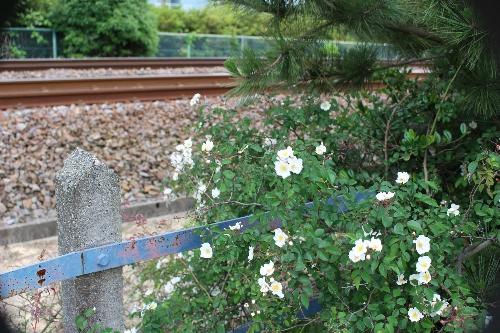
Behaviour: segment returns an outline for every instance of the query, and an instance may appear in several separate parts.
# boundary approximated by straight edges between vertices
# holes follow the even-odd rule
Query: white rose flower
[[[331,107],[331,103],[328,101],[323,101],[320,105],[321,110],[325,111],[329,111]]]
[[[258,283],[261,289],[259,290],[264,294],[268,292],[270,288],[269,284],[267,283],[264,277],[258,279]]]
[[[397,285],[403,285],[407,283],[407,280],[405,280],[404,275],[404,274],[400,274],[398,277],[397,282],[396,280]]]
[[[286,161],[287,161],[288,158],[294,157],[294,154],[293,150],[289,145],[286,149],[280,150],[277,153],[279,160]]]
[[[157,307],[157,303],[155,302],[151,302],[153,303],[148,303],[150,304],[145,305],[144,310],[155,310]]]
[[[419,285],[424,284],[428,284],[431,280],[431,276],[428,270],[424,272],[419,274],[418,283]]]
[[[134,327],[129,330],[125,330],[124,333],[137,333],[137,329]]]
[[[460,206],[453,203],[451,203],[451,205],[449,209],[447,211],[447,216],[453,215],[456,216],[460,215],[460,214],[459,210]]]
[[[430,251],[430,240],[428,237],[421,235],[419,235],[416,240],[413,241],[414,244],[415,242],[416,250],[420,255]]]
[[[183,146],[187,149],[193,148],[192,147],[192,139],[190,138],[186,140],[185,140],[183,144]]]
[[[355,241],[355,245],[352,250],[357,255],[365,254],[367,251],[367,247],[369,243],[369,240],[368,243],[367,243],[361,239],[359,239]]]
[[[207,139],[202,145],[202,151],[209,152],[214,148],[214,143],[209,139]]]
[[[219,189],[217,188],[213,188],[215,189],[212,189],[211,193],[213,198],[215,199],[215,198],[219,197],[220,193],[221,193]]]
[[[424,316],[423,315],[417,308],[413,307],[408,310],[408,314],[409,320],[413,322],[417,322],[421,320]]]
[[[398,172],[397,175],[396,183],[403,184],[407,183],[409,181],[410,177],[410,175],[406,172]]]
[[[290,171],[296,174],[300,174],[303,168],[303,160],[299,158],[293,157],[288,160],[288,163],[290,167]]]
[[[172,293],[175,289],[175,287],[173,283],[169,281],[164,287],[164,291],[166,295],[168,295]]]
[[[280,298],[284,298],[284,296],[283,291],[282,293],[283,288],[281,283],[276,281],[273,281],[270,286],[270,289],[272,293]]]
[[[201,252],[200,257],[205,258],[212,258],[213,254],[213,251],[211,245],[208,243],[203,243],[201,246],[200,250]]]
[[[326,152],[326,148],[323,144],[323,142],[320,142],[322,143],[318,146],[317,146],[315,150],[316,154],[321,155],[322,155]]]
[[[280,160],[275,162],[275,170],[276,174],[284,179],[285,179],[291,175],[291,169],[289,164],[285,161]]]
[[[428,271],[431,265],[431,261],[430,257],[426,256],[422,256],[418,258],[418,261],[416,265],[416,271],[420,273],[424,273],[424,272]]]
[[[361,254],[355,252],[353,248],[349,253],[349,259],[353,262],[355,263],[360,261],[364,261],[366,257],[365,253],[361,253]]]
[[[264,265],[260,267],[260,274],[263,276],[271,276],[274,272],[274,264],[271,260],[269,263],[265,264]]]
[[[196,93],[192,98],[190,101],[190,106],[193,106],[199,103],[201,96],[199,93]]]
[[[379,201],[384,201],[389,200],[394,197],[395,193],[393,192],[379,192],[378,194],[377,192],[376,199]]]
[[[273,231],[275,234],[273,238],[275,242],[276,245],[281,248],[282,247],[284,246],[289,237],[286,233],[285,233],[279,228],[277,228]]]
[[[277,144],[277,140],[275,139],[269,138],[265,138],[264,141],[264,145],[267,146],[272,146]]]
[[[437,315],[441,316],[442,315],[444,310],[449,306],[449,302],[445,301],[442,302],[441,297],[439,294],[434,294],[433,297],[433,301],[432,299],[431,306],[434,308],[438,303],[443,302],[439,309],[432,313],[431,314],[433,317]]]
[[[242,226],[241,222],[237,222],[235,225],[229,226],[229,229],[232,230],[239,230],[243,227]]]
[[[372,237],[369,244],[369,248],[373,249],[373,250],[378,252],[382,251],[383,246],[380,239]]]
[[[254,248],[253,246],[249,246],[248,261],[249,262],[253,260],[254,256]]]

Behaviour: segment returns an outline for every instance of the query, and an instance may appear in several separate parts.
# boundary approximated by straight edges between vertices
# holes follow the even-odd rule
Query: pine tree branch
[[[392,24],[385,24],[384,27],[395,32],[400,32],[419,37],[440,44],[444,44],[445,42],[444,40],[432,33],[422,29],[415,26],[407,26]]]

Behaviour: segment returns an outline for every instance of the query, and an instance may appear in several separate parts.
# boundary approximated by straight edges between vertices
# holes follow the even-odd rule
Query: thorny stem
[[[180,259],[181,261],[185,266],[197,284],[206,294],[210,301],[212,302],[212,300],[211,296],[208,292],[208,291],[201,283],[197,278],[193,271],[185,261],[184,259]]]

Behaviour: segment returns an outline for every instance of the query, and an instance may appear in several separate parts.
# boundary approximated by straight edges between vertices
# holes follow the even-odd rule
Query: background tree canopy
[[[65,55],[73,57],[84,56],[147,56],[155,54],[158,41],[154,16],[149,9],[148,0],[109,0],[89,1],[66,0],[57,2],[50,16],[53,27],[64,34],[63,44]]]

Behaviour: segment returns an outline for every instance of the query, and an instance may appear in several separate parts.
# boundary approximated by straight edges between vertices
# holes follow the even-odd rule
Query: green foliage
[[[244,13],[235,11],[229,6],[210,6],[200,9],[186,10],[176,7],[161,6],[152,8],[158,19],[158,30],[164,32],[180,32],[182,33],[191,32],[210,34],[240,35],[261,36],[265,34],[270,17],[266,14],[248,15]]]
[[[224,332],[251,321],[251,332],[262,330],[276,332],[293,328],[297,331],[310,332],[464,332],[483,327],[485,311],[489,303],[485,290],[499,282],[493,280],[499,262],[496,249],[487,266],[474,264],[475,256],[485,248],[497,247],[500,234],[500,185],[491,179],[499,176],[498,129],[489,123],[465,118],[461,95],[455,93],[443,101],[441,97],[448,84],[433,80],[420,84],[406,80],[401,73],[381,77],[387,85],[383,94],[352,93],[321,101],[317,96],[305,96],[300,102],[289,100],[274,104],[265,112],[264,123],[257,130],[249,119],[239,120],[234,110],[201,111],[194,138],[177,147],[177,156],[192,160],[179,167],[179,158],[171,159],[179,174],[164,184],[176,192],[192,194],[198,201],[195,223],[209,225],[214,222],[253,213],[256,227],[245,230],[211,230],[210,237],[203,240],[213,248],[213,258],[203,258],[198,250],[150,264],[142,273],[143,280],[153,280],[155,289],[144,298],[145,308],[134,315],[142,317],[141,332],[195,332],[199,331]],[[277,153],[288,146],[292,146],[294,156],[302,161],[303,169],[284,178],[276,172]],[[261,267],[272,260],[275,272],[265,278],[268,284],[271,277],[282,284],[284,297],[260,289]],[[369,247],[366,260],[357,260],[350,255],[357,240],[367,240],[380,239],[383,248]],[[423,256],[431,257],[430,282],[415,281],[417,260]],[[380,201],[373,197],[358,204],[354,203],[354,192],[395,192],[394,198]],[[304,320],[297,319],[297,313],[308,306],[313,298],[323,305],[320,313]],[[348,211],[339,213],[326,199],[342,194]],[[430,251],[416,251],[415,239],[420,235],[430,238]],[[281,228],[288,238],[280,244],[273,233],[278,218],[282,224]],[[411,176],[409,182],[396,184],[394,180],[398,171],[407,171]],[[420,321],[410,322],[408,310],[415,307],[424,315]],[[450,208],[451,202],[461,206],[456,216]],[[326,148],[326,154],[316,151],[322,142]],[[407,282],[397,284],[401,273]],[[303,207],[306,202],[313,202],[310,210]],[[249,247],[253,247],[253,259],[249,260]]]
[[[100,323],[91,324],[92,317],[95,313],[95,309],[89,308],[80,315],[75,318],[75,324],[77,329],[79,333],[119,333],[119,331],[108,328],[104,328]]]
[[[433,71],[453,88],[463,93],[464,101],[472,112],[487,119],[498,115],[498,104],[500,96],[500,85],[496,74],[497,68],[488,33],[476,24],[478,20],[467,1],[436,0],[414,1],[385,0],[281,1],[237,0],[222,1],[256,13],[268,13],[274,17],[269,34],[276,40],[275,49],[257,62],[252,56],[247,54],[239,59],[229,62],[231,68],[245,69],[231,72],[243,82],[235,92],[241,94],[252,94],[264,87],[290,87],[307,89],[311,84],[325,92],[331,92],[348,82],[358,85],[369,74],[426,60],[434,63]],[[361,41],[391,43],[399,52],[401,58],[390,65],[381,65],[372,61],[372,55],[364,51],[338,55],[336,61],[320,47],[315,46],[337,29],[345,31]],[[266,67],[266,75],[262,75],[260,69]]]
[[[51,20],[55,29],[63,33],[64,37],[63,42],[65,56],[75,57],[90,56],[142,56],[155,55],[158,39],[156,32],[154,16],[151,12],[146,0],[110,0],[88,1],[68,0],[70,1],[59,1],[51,16]]]

